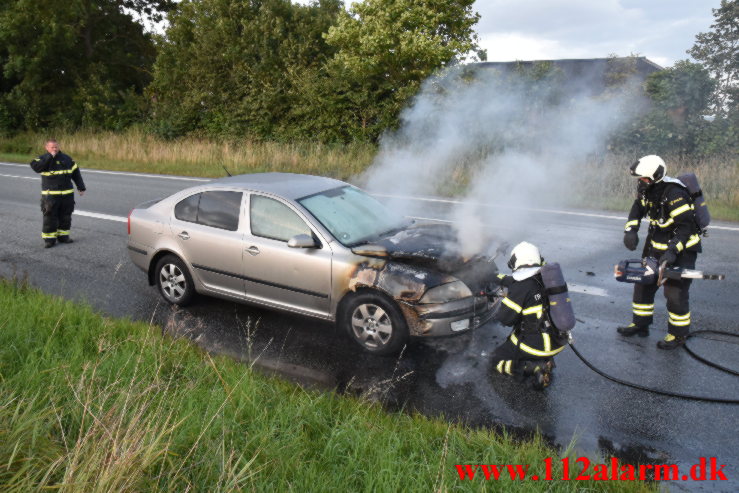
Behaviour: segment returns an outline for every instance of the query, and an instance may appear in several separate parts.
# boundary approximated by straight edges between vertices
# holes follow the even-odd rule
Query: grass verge
[[[101,317],[86,307],[45,295],[19,282],[0,280],[0,489],[11,493],[52,489],[69,492],[120,491],[457,491],[479,490],[487,484],[481,479],[460,481],[455,464],[531,464],[528,474],[544,475],[543,458],[560,456],[538,439],[524,443],[484,430],[473,430],[416,415],[384,412],[379,406],[351,398],[303,389],[275,378],[269,378],[226,358],[212,358],[182,340],[163,339],[158,328],[144,324]],[[653,491],[652,485],[637,482],[515,481],[508,479],[496,482],[496,491]],[[562,476],[555,458],[554,477]]]
[[[80,132],[71,134],[57,133],[53,135],[82,167],[124,171],[206,177],[225,177],[224,166],[233,174],[276,171],[323,175],[345,180],[365,169],[371,163],[376,151],[376,146],[370,144],[330,145],[315,143],[291,143],[243,141],[219,141],[191,138],[168,141],[157,138],[136,128],[122,133],[105,132],[95,133]],[[27,162],[43,152],[45,136],[26,132],[10,137],[0,137],[0,159],[21,162]]]

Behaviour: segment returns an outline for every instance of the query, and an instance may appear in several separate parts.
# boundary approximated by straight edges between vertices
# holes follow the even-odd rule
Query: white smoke
[[[592,95],[592,80],[581,79],[581,87],[562,86],[553,81],[533,82],[531,78],[482,70],[472,79],[460,68],[427,81],[411,106],[402,113],[400,130],[383,137],[377,159],[360,180],[370,192],[389,196],[390,204],[407,215],[424,215],[417,202],[409,202],[397,197],[412,196],[436,196],[441,192],[460,192],[451,186],[467,176],[467,186],[459,198],[463,203],[454,208],[451,217],[457,230],[460,247],[465,254],[479,253],[490,239],[490,232],[504,228],[513,231],[512,237],[525,235],[533,209],[540,207],[564,207],[584,168],[592,165],[592,156],[604,152],[609,135],[632,117],[644,104],[634,82],[622,85],[620,90]]]

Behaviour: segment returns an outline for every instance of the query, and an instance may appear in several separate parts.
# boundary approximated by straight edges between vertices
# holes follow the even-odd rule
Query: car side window
[[[207,191],[202,193],[199,203],[197,221],[200,224],[230,231],[236,231],[238,227],[242,198],[242,192],[228,191]]]
[[[252,195],[250,202],[250,215],[251,231],[253,235],[287,242],[291,238],[296,235],[303,234],[312,235],[312,232],[305,222],[293,211],[289,207],[278,201],[270,198],[258,195]]]
[[[174,212],[177,219],[189,222],[197,222],[198,207],[201,194],[199,193],[190,196],[182,200],[176,204]]]

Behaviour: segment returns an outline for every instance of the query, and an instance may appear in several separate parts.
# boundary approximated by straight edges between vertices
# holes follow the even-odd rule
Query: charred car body
[[[483,287],[498,271],[493,259],[482,255],[465,258],[454,252],[454,233],[448,225],[418,223],[393,213],[372,197],[354,186],[334,179],[299,174],[267,173],[235,176],[192,187],[161,200],[142,204],[130,212],[128,246],[132,262],[148,274],[148,280],[170,304],[187,305],[196,293],[255,304],[337,322],[363,348],[378,355],[398,351],[409,337],[443,336],[472,329],[486,322],[492,315],[492,306]]]

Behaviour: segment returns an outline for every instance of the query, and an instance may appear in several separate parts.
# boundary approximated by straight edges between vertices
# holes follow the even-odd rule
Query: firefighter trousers
[[[692,280],[688,279],[673,280],[669,279],[664,284],[664,295],[666,299],[666,305],[668,312],[668,333],[676,337],[685,337],[689,333],[690,325],[689,291]],[[632,303],[633,323],[641,327],[648,327],[653,321],[655,295],[659,288],[656,283],[647,285],[635,284]],[[694,270],[697,257],[697,252],[685,251],[678,255],[675,266]]]
[[[492,356],[492,366],[498,373],[511,375],[518,374],[526,361],[545,361],[551,359],[564,348],[564,341],[555,335],[537,330],[524,333],[520,340],[518,335],[521,331],[513,331],[504,343],[497,347]]]
[[[58,239],[63,242],[69,238],[71,227],[72,214],[74,210],[75,203],[73,194],[67,194],[65,195],[51,195],[43,196],[41,200],[41,208],[43,215],[42,238],[47,242],[54,242]]]

